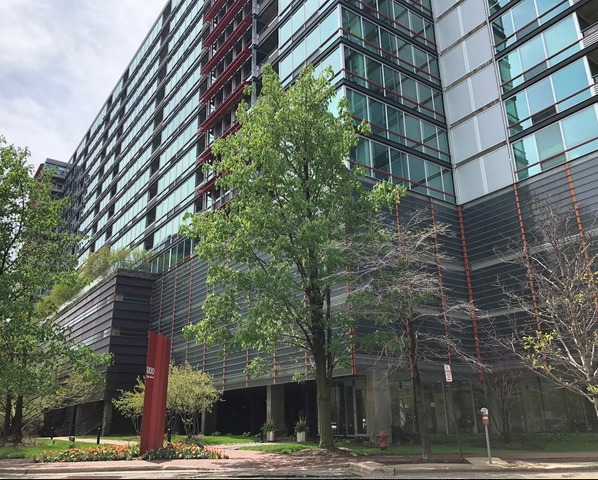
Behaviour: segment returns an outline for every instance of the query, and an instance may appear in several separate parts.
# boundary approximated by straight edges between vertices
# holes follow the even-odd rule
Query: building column
[[[388,443],[392,444],[392,415],[390,389],[386,372],[378,369],[375,369],[366,375],[366,405],[368,424],[368,434],[371,436],[379,433],[383,430],[388,436]]]
[[[272,419],[276,423],[283,423],[285,420],[285,398],[284,385],[268,385],[267,388],[266,411],[266,420]]]
[[[111,399],[105,399],[104,404],[102,424],[102,435],[109,435],[111,432],[111,425],[113,413],[113,405]]]
[[[217,430],[217,403],[213,407],[211,412],[207,412],[205,409],[202,413],[201,422],[201,431],[203,435],[210,435]]]

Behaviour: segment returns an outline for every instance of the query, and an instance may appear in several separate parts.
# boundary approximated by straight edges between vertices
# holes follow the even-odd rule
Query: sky
[[[35,168],[47,158],[68,161],[164,7],[166,0],[0,0],[0,135],[5,137],[8,144],[29,148],[31,155],[28,162]]]

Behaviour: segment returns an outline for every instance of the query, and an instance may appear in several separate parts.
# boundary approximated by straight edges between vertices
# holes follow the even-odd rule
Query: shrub
[[[182,459],[224,459],[228,458],[224,453],[210,446],[205,446],[201,447],[194,443],[174,442],[176,443],[168,443],[162,447],[157,449],[147,451],[140,457],[145,460],[159,460]]]
[[[71,462],[94,461],[123,460],[130,460],[139,456],[139,447],[136,445],[103,445],[94,447],[80,448],[69,448],[66,450],[56,452],[44,450],[39,457],[34,457],[34,461],[39,463],[46,462]]]

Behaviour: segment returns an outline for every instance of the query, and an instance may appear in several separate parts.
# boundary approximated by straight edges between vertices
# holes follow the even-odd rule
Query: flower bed
[[[205,446],[201,447],[194,443],[173,442],[175,443],[168,443],[161,448],[148,451],[143,454],[140,458],[147,460],[159,460],[182,459],[224,459],[228,458],[224,453],[210,446]]]
[[[124,460],[131,460],[139,456],[139,445],[102,445],[93,447],[81,448],[69,448],[66,450],[54,452],[44,450],[39,457],[34,458],[34,462],[72,462],[95,461]]]
[[[139,459],[148,460],[193,459],[224,459],[229,458],[222,452],[212,447],[208,446],[201,447],[193,443],[174,442],[176,443],[168,443],[160,448],[148,451],[140,456],[138,445],[130,445],[124,446],[118,445],[106,445],[83,448],[70,448],[63,451],[53,452],[43,451],[40,456],[34,458],[34,462],[75,462],[94,461],[127,460]]]

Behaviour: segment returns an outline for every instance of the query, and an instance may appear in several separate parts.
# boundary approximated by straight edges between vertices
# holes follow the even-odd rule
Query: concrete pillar
[[[277,423],[284,423],[285,419],[285,404],[284,385],[268,385],[267,388],[266,411],[266,420],[272,419]]]
[[[104,406],[102,424],[102,435],[109,435],[111,432],[111,425],[113,413],[113,405],[111,399],[104,399]]]
[[[202,413],[201,422],[201,430],[202,434],[207,435],[211,434],[217,430],[217,403],[213,407],[211,412],[207,412],[205,409]]]
[[[368,417],[368,434],[371,436],[383,431],[389,435],[388,440],[389,445],[392,441],[392,427],[392,415],[390,390],[387,376],[385,371],[375,369],[366,375],[366,408]]]

